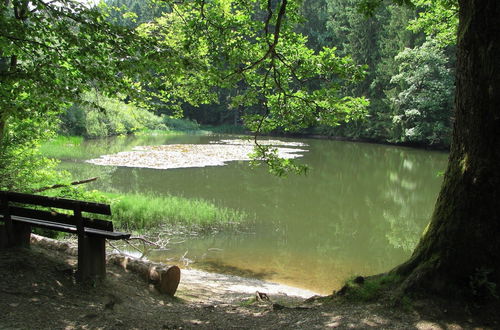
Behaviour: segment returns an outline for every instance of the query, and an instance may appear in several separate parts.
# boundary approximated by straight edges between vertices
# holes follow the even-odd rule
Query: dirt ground
[[[312,329],[319,328],[362,329],[366,328],[401,329],[500,329],[500,310],[438,301],[413,301],[410,307],[398,308],[382,303],[356,303],[338,299],[306,299],[307,292],[279,285],[239,277],[182,270],[181,282],[174,299],[159,293],[138,275],[114,265],[108,265],[106,281],[82,285],[75,282],[74,273],[76,258],[65,249],[55,249],[33,243],[31,249],[0,249],[0,329],[188,329],[195,328],[218,329]],[[271,301],[255,301],[255,291],[267,293]]]

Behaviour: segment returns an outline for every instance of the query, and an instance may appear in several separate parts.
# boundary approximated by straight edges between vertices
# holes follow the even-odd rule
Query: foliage
[[[4,28],[0,35],[0,110],[0,145],[12,122],[65,111],[64,122],[68,133],[94,137],[133,132],[143,127],[154,129],[161,123],[139,108],[165,108],[170,115],[180,114],[187,104],[194,106],[224,102],[220,109],[232,110],[235,124],[241,120],[252,132],[297,131],[313,126],[334,127],[344,122],[353,123],[345,129],[346,134],[380,136],[391,129],[386,127],[389,116],[379,107],[369,109],[373,122],[363,121],[368,105],[367,97],[381,96],[384,91],[376,81],[376,73],[391,71],[375,70],[386,47],[381,41],[386,11],[376,12],[368,21],[356,12],[354,0],[328,0],[326,4],[315,0],[315,8],[326,8],[325,13],[316,19],[314,24],[335,32],[332,37],[317,33],[312,43],[298,31],[297,25],[306,20],[299,15],[300,1],[284,0],[278,2],[229,0],[164,2],[140,2],[132,0],[115,0],[93,6],[74,0],[47,3],[29,0],[16,1],[6,0],[0,6],[0,23]],[[298,169],[273,157],[273,153],[256,150],[256,156],[269,158],[267,164]],[[139,107],[111,100],[118,92]],[[368,64],[371,69],[367,81],[361,82],[366,68],[361,64]],[[377,1],[362,1],[364,8],[369,11]],[[98,91],[97,95],[89,98],[88,90]],[[313,13],[302,7],[302,13],[309,16]],[[382,97],[373,104],[385,104]],[[386,59],[395,54],[386,52]],[[377,81],[388,81],[387,76]]]
[[[409,24],[409,28],[414,31],[423,31],[440,45],[442,46],[453,45],[456,43],[456,36],[458,24],[458,0],[414,0],[415,5],[420,9],[418,18],[412,20]]]
[[[408,1],[393,1],[394,5],[387,2],[383,4],[379,1],[333,0],[306,0],[303,6],[307,8],[310,4],[315,8],[326,8],[327,16],[323,13],[316,17],[309,17],[317,28],[326,27],[320,32],[310,32],[314,27],[303,28],[315,40],[324,40],[327,46],[335,45],[341,55],[350,55],[357,64],[367,64],[367,74],[364,80],[343,86],[343,92],[349,95],[363,95],[370,99],[367,117],[335,126],[325,125],[316,125],[313,129],[305,132],[317,134],[380,141],[409,142],[398,121],[394,121],[394,85],[391,85],[391,79],[400,74],[398,54],[408,48],[412,49],[421,47],[425,41],[423,31],[429,34],[428,38],[440,48],[444,47],[443,36],[432,32],[431,27],[435,27],[431,19],[439,20],[443,18],[444,7],[453,11],[452,1],[415,1],[414,6]],[[435,144],[448,145],[449,121],[436,117],[421,117],[413,117],[414,125],[433,125],[432,132],[439,130],[440,134],[429,133],[429,139],[423,137],[418,141],[423,145]],[[441,92],[452,94],[453,84],[449,83],[448,77],[434,76],[428,75],[429,84],[444,85],[447,90]],[[445,67],[453,71],[454,59],[449,55],[453,47],[448,47],[443,55],[446,60]],[[447,35],[453,35],[457,22],[451,19],[446,22],[448,28]],[[426,104],[420,103],[414,105],[419,112],[428,112],[426,108],[418,108]],[[442,107],[433,111],[444,111],[443,116],[449,116],[449,108],[445,110]],[[451,46],[454,39],[449,39],[447,46]],[[305,14],[309,13],[309,9],[304,9]]]
[[[80,92],[85,90],[91,85],[101,90],[110,91],[127,88],[130,84],[124,79],[120,79],[118,74],[133,60],[141,41],[130,31],[110,24],[105,21],[105,13],[97,7],[90,8],[78,1],[66,0],[55,2],[32,1],[28,0],[16,1],[7,0],[0,3],[0,24],[2,31],[0,35],[0,56],[4,64],[0,68],[0,134],[3,130],[3,125],[11,118],[15,120],[35,117],[39,114],[60,111],[72,101],[77,100]]]
[[[292,30],[299,18],[293,10],[297,3],[285,1],[266,11],[268,5],[254,1],[242,3],[236,1],[216,2],[210,3],[187,3],[174,5],[172,13],[165,14],[154,22],[139,27],[141,34],[154,38],[161,47],[162,53],[155,52],[157,65],[156,72],[163,78],[157,90],[165,90],[181,83],[181,89],[189,90],[190,85],[197,85],[197,90],[182,98],[193,104],[214,101],[218,99],[209,88],[211,83],[223,88],[242,85],[237,94],[230,97],[232,107],[241,105],[249,109],[256,107],[264,111],[245,115],[245,122],[252,131],[268,132],[280,127],[286,130],[296,130],[318,122],[334,124],[340,121],[361,117],[366,104],[365,100],[341,96],[337,93],[340,80],[355,80],[362,77],[363,70],[347,57],[337,56],[334,49],[326,48],[317,53],[305,47],[306,39]],[[158,59],[163,52],[173,49],[183,49],[182,60],[186,73],[181,81],[171,75],[171,64]],[[170,94],[159,93],[164,102],[173,102]]]
[[[451,70],[447,67],[448,61],[443,51],[433,40],[425,42],[422,46],[411,49],[406,49],[396,56],[396,61],[399,65],[399,72],[391,78],[391,83],[397,85],[391,94],[390,103],[393,109],[393,140],[399,142],[424,142],[431,145],[440,144],[448,145],[451,132],[451,113],[453,101],[453,85],[454,81]]]
[[[70,135],[77,135],[92,138],[102,137],[115,135],[130,134],[145,129],[166,129],[162,118],[155,115],[145,109],[142,109],[131,103],[127,104],[120,100],[111,98],[95,93],[87,92],[82,95],[81,101],[74,104],[61,116],[62,122],[61,128],[63,134]]]
[[[381,141],[389,140],[392,123],[385,94],[392,75],[396,72],[397,66],[393,58],[406,47],[412,47],[418,42],[419,36],[406,29],[409,19],[416,17],[414,9],[392,5],[383,6],[379,8],[369,17],[360,12],[356,0],[322,0],[326,7],[327,16],[320,15],[326,21],[314,24],[327,27],[321,33],[325,36],[313,38],[324,40],[328,46],[334,45],[341,55],[350,55],[357,64],[366,66],[367,75],[364,80],[343,86],[342,92],[348,95],[363,95],[370,99],[367,117],[334,126],[328,125],[316,125],[312,131],[316,134],[339,136],[354,138],[366,138]],[[315,3],[320,0],[308,0],[303,4],[306,8],[311,1]],[[307,31],[313,29],[309,27]]]
[[[306,38],[293,31],[300,18],[297,13],[299,2],[295,0],[286,0],[279,2],[224,0],[168,3],[154,15],[162,13],[161,17],[151,21],[144,17],[144,23],[135,29],[117,23],[115,13],[120,9],[112,3],[93,7],[74,0],[47,3],[29,0],[15,1],[8,0],[1,3],[0,22],[4,29],[0,36],[0,45],[2,61],[0,100],[0,133],[6,126],[6,122],[35,114],[61,111],[71,103],[78,104],[78,97],[87,90],[94,89],[105,95],[117,95],[117,90],[144,107],[165,106],[179,115],[184,104],[196,105],[219,102],[219,91],[237,88],[228,98],[231,108],[241,108],[248,111],[243,121],[255,132],[269,132],[278,128],[288,131],[298,130],[317,123],[331,125],[363,117],[367,103],[366,99],[349,97],[338,93],[342,81],[354,81],[363,77],[363,69],[346,56],[338,56],[333,48],[324,48],[318,53],[306,47]],[[84,134],[92,137],[113,134],[121,134],[137,129],[133,118],[125,117],[122,123],[101,116],[99,100],[90,100],[85,116],[73,107],[68,116],[76,131],[88,130]],[[145,8],[136,2],[122,4]],[[125,13],[126,19],[133,19],[133,13]],[[86,125],[79,124],[83,120],[87,121]],[[113,109],[117,104],[109,104]]]
[[[71,102],[78,100],[80,93],[92,86],[101,90],[112,91],[116,89],[126,89],[131,85],[118,77],[118,72],[129,63],[134,61],[132,55],[136,54],[140,40],[129,31],[106,23],[104,19],[105,15],[99,8],[90,8],[85,4],[78,1],[66,0],[54,2],[32,1],[28,0],[14,1],[7,0],[0,3],[0,87],[0,133],[1,181],[0,188],[21,191],[29,191],[58,182],[67,182],[67,174],[57,174],[54,169],[56,162],[43,158],[38,151],[38,146],[41,140],[49,137],[58,125],[57,114],[67,109]]]
[[[166,2],[155,2],[139,0],[108,0],[104,2],[109,6],[110,11],[108,19],[112,22],[121,26],[136,27],[142,23],[149,22],[166,12],[170,12],[170,5]]]
[[[262,164],[266,164],[271,174],[278,176],[284,176],[290,173],[301,174],[307,173],[308,167],[302,164],[298,164],[290,159],[286,159],[279,157],[277,148],[270,146],[258,144],[256,141],[256,146],[253,153],[250,155],[253,160],[251,161],[251,165],[255,167]]]
[[[38,188],[53,184],[57,182],[64,181],[65,173],[59,173],[54,169],[58,162],[42,157],[38,149],[40,140],[38,137],[46,137],[50,136],[50,121],[56,121],[55,116],[48,114],[40,114],[40,116],[33,118],[27,118],[20,120],[7,122],[2,144],[0,144],[0,190],[12,190],[24,192],[30,192]]]
[[[200,125],[196,122],[192,120],[186,119],[177,118],[166,116],[163,117],[163,122],[169,129],[183,131],[195,131],[200,129]]]

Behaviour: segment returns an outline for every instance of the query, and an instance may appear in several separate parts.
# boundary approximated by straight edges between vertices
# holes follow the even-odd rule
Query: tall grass
[[[246,213],[228,208],[219,207],[214,204],[204,200],[198,199],[189,199],[173,196],[158,196],[134,194],[119,195],[111,194],[107,194],[111,199],[112,214],[112,219],[116,226],[125,230],[131,230],[146,231],[160,228],[166,225],[185,228],[201,232],[207,232],[224,229],[229,229],[242,224],[248,217]]]

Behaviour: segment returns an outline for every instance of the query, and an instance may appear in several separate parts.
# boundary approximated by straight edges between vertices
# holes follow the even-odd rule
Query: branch
[[[58,52],[60,51],[60,49],[56,47],[53,47],[41,42],[34,40],[26,39],[13,36],[1,33],[0,32],[0,37],[3,37],[14,42],[17,42],[15,41],[30,43],[41,46],[48,49],[54,50]]]
[[[269,47],[265,54],[259,59],[247,66],[239,69],[233,73],[224,78],[228,78],[234,74],[240,74],[245,71],[250,70],[256,66],[261,63],[270,56],[273,57],[276,55],[275,50],[279,40],[282,22],[286,12],[286,8],[288,3],[287,0],[282,0],[282,2],[278,14],[275,27],[273,34],[273,42],[271,43],[268,42]],[[270,34],[269,29],[270,22],[273,15],[271,7],[271,1],[269,0],[267,5],[267,9],[268,15],[266,19],[264,28],[266,36]]]
[[[56,184],[51,186],[45,187],[40,188],[33,191],[35,193],[42,192],[47,190],[59,188],[66,187],[70,185],[76,185],[83,184],[95,181],[99,178],[97,177],[93,177],[95,178],[91,178],[78,181],[71,182],[70,184]]]

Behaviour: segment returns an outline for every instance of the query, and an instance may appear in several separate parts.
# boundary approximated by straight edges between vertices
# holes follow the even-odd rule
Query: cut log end
[[[166,294],[170,296],[174,296],[179,284],[180,280],[180,270],[178,266],[172,266],[166,270],[162,270],[160,273],[160,280],[157,289],[162,293]]]

